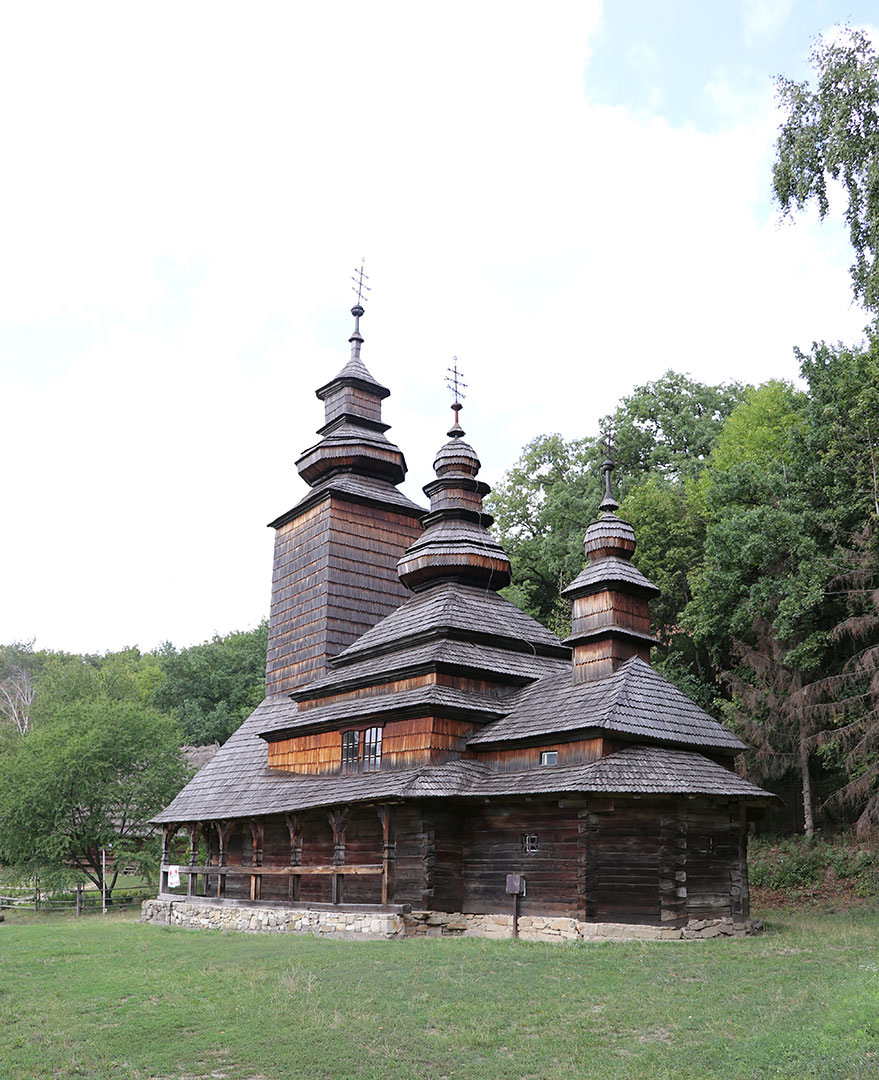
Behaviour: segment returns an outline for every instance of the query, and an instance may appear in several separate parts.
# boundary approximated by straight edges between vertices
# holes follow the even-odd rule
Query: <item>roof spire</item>
[[[355,269],[352,279],[353,283],[352,290],[357,294],[357,301],[350,311],[355,320],[354,330],[349,340],[352,345],[352,359],[360,359],[360,347],[364,340],[360,333],[360,318],[364,313],[363,303],[367,298],[363,293],[371,291],[371,287],[364,283],[368,278],[364,271],[365,257],[361,259],[361,265]]]
[[[461,401],[467,396],[462,391],[468,387],[461,380],[462,373],[457,370],[457,357],[453,356],[453,367],[447,368],[447,373],[445,380],[448,387],[453,392],[454,402],[451,407],[455,414],[455,419],[452,427],[447,433],[450,438],[462,438],[465,433],[459,422],[459,414],[462,407]]]
[[[603,513],[614,513],[620,508],[613,494],[611,484],[611,473],[615,468],[613,457],[614,450],[613,441],[613,431],[609,422],[606,422],[602,434],[606,456],[602,466],[605,476],[605,493],[599,508]]]

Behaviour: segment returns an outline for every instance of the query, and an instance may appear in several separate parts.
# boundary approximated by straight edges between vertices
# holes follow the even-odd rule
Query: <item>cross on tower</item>
[[[461,401],[467,396],[462,392],[467,388],[467,384],[461,381],[461,374],[457,368],[457,356],[453,357],[454,366],[446,369],[448,373],[445,378],[447,386],[452,390],[454,397],[454,404],[451,406],[455,413],[455,424],[458,425],[459,412],[462,407]]]
[[[601,437],[605,451],[605,460],[602,466],[605,476],[605,493],[599,508],[603,511],[613,513],[619,505],[614,497],[611,486],[611,474],[615,467],[613,457],[615,452],[613,428],[609,417],[602,422]]]
[[[355,268],[353,279],[354,284],[351,289],[357,294],[357,307],[362,307],[363,302],[368,298],[364,296],[365,292],[371,291],[371,287],[364,283],[368,278],[364,271],[365,258],[362,258],[360,266]]]
[[[612,462],[616,449],[614,445],[614,432],[610,417],[606,417],[602,423],[601,438],[605,451],[605,456],[608,461]]]

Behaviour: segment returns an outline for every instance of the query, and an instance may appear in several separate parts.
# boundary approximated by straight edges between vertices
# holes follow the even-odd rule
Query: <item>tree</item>
[[[872,522],[855,540],[853,548],[842,553],[844,564],[835,583],[843,590],[847,600],[847,614],[832,630],[835,641],[851,645],[851,651],[839,671],[818,681],[817,689],[824,699],[813,705],[813,712],[824,724],[816,740],[820,751],[837,751],[841,756],[846,778],[832,796],[836,801],[853,806],[858,814],[856,825],[858,832],[865,836],[879,828],[879,547]]]
[[[25,668],[15,668],[0,683],[0,721],[19,735],[26,735],[30,726],[30,715],[34,700],[34,683],[29,671]]]
[[[686,375],[669,370],[657,380],[634,388],[630,395],[623,398],[612,416],[606,419],[614,433],[617,464],[633,485],[645,474],[661,474],[675,480],[696,476],[704,466],[715,442],[732,410],[744,399],[747,388],[738,382],[713,386],[700,383]],[[625,484],[620,493],[626,494]]]
[[[504,476],[485,503],[495,517],[496,529],[513,565],[513,583],[503,594],[527,612],[566,636],[565,621],[570,622],[569,610],[560,597],[560,590],[577,576],[584,562],[583,541],[587,524],[596,513],[600,497],[597,468],[604,455],[593,439],[567,441],[557,434],[536,437],[525,447],[518,461]]]
[[[89,877],[99,888],[103,885],[101,849],[112,852],[114,869],[106,884],[111,894],[119,867],[129,863],[152,867],[156,859],[149,819],[178,792],[186,778],[186,765],[180,750],[180,733],[175,721],[147,703],[138,676],[139,654],[110,654],[105,671],[97,658],[56,657],[49,660],[38,678],[32,730],[10,746],[0,760],[0,862],[24,876],[40,875],[44,880],[62,882],[76,869]]]
[[[505,475],[487,501],[500,538],[511,559],[514,583],[503,595],[565,637],[570,619],[568,608],[560,598],[560,590],[574,579],[584,565],[583,541],[587,525],[595,518],[604,489],[600,466],[606,454],[599,436],[567,441],[557,434],[539,436],[525,447],[518,462]],[[648,513],[645,499],[630,501],[637,486],[653,478],[676,508],[688,500],[684,481],[700,472],[727,415],[744,398],[745,388],[737,384],[711,387],[670,371],[657,380],[635,388],[606,421],[614,431],[617,490],[624,512]],[[692,556],[692,514],[687,510],[682,529],[690,534],[683,545]],[[667,573],[680,581],[681,566]],[[682,548],[676,542],[672,548],[676,559]]]
[[[879,59],[865,31],[847,29],[835,40],[818,40],[810,57],[817,76],[816,88],[780,76],[777,81],[777,93],[786,115],[780,129],[773,172],[773,192],[785,215],[814,201],[823,220],[830,210],[828,179],[842,181],[848,200],[845,215],[855,259],[851,272],[854,294],[872,314],[879,316],[879,102]]]
[[[224,636],[215,635],[211,641],[179,650],[169,643],[165,645],[158,659],[161,677],[155,689],[154,702],[159,709],[172,713],[178,720],[185,740],[192,745],[205,745],[215,741],[224,742],[265,697],[265,674],[267,643],[267,621],[263,622],[253,630],[233,632]]]

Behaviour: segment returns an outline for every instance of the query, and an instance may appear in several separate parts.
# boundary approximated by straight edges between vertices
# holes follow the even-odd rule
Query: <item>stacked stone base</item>
[[[142,906],[142,921],[191,928],[246,932],[289,932],[352,939],[389,939],[409,937],[468,937],[511,938],[513,916],[497,914],[469,914],[426,911],[396,912],[343,909],[315,910],[253,904],[229,906],[189,900],[146,900]],[[618,940],[688,940],[721,937],[742,937],[762,931],[762,923],[755,920],[735,920],[728,918],[692,921],[683,928],[672,929],[659,926],[617,923],[591,923],[569,918],[521,916],[518,921],[518,934],[523,940],[549,942]]]

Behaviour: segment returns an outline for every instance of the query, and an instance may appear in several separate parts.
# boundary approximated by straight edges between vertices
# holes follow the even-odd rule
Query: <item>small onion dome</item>
[[[609,556],[615,556],[630,559],[635,551],[636,545],[635,533],[632,525],[624,521],[613,513],[604,512],[598,520],[589,525],[585,534],[584,547],[586,556],[591,560]]]
[[[631,562],[636,546],[635,532],[632,525],[618,517],[616,513],[619,506],[611,491],[610,476],[614,464],[605,460],[603,467],[605,474],[605,494],[599,508],[602,512],[599,518],[587,527],[584,543],[587,565],[576,579],[561,592],[569,600],[609,588],[644,597],[659,595],[659,591]]]
[[[434,471],[438,477],[453,475],[469,476],[474,477],[478,474],[481,464],[473,448],[460,437],[453,437],[439,449],[433,464]]]
[[[457,422],[448,434],[452,437],[437,453],[434,463],[437,478],[422,489],[430,499],[431,511],[424,519],[425,531],[396,564],[402,582],[413,591],[419,591],[441,581],[454,581],[497,591],[510,583],[510,562],[502,547],[486,530],[494,519],[482,509],[484,496],[491,490],[488,485],[476,479],[481,464],[473,448],[462,439],[464,433]]]

